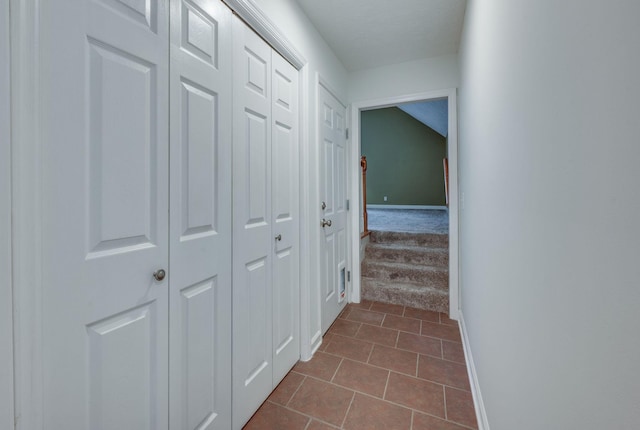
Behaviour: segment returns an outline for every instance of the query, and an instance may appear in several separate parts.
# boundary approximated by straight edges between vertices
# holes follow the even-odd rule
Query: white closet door
[[[323,233],[321,274],[322,308],[322,328],[324,333],[330,327],[346,303],[347,279],[346,275],[347,247],[347,216],[346,147],[345,124],[345,108],[324,86],[319,85],[319,118],[321,154],[321,181],[322,217],[327,223],[322,227]]]
[[[45,429],[158,430],[168,427],[168,278],[157,282],[151,274],[168,265],[168,17],[166,1],[67,0],[41,2],[42,79],[43,149],[41,156],[43,193],[42,210],[42,296],[43,422]]]
[[[300,296],[299,273],[300,246],[299,241],[299,180],[298,79],[298,71],[279,55],[273,51],[272,58],[272,168],[272,234],[274,238],[273,273],[273,326],[274,368],[273,372],[274,386],[284,377],[300,357],[300,347],[299,300]]]
[[[233,427],[238,428],[247,421],[272,390],[273,365],[272,360],[273,343],[272,336],[272,291],[271,287],[273,238],[272,234],[271,195],[271,89],[271,48],[242,22],[237,18],[233,18],[234,89],[233,184],[233,384]]]
[[[232,92],[230,87],[232,67],[231,50],[231,11],[218,1],[198,0],[171,0],[170,118],[170,274],[170,423],[172,429],[227,430],[231,428],[231,160],[231,116]]]

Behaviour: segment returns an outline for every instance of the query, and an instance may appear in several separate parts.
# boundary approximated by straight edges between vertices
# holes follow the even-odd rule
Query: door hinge
[[[350,209],[350,201],[348,198],[346,201],[346,210],[349,211]]]
[[[348,139],[349,139],[349,130],[347,127],[345,130],[345,138]]]
[[[349,271],[347,271],[347,282],[350,282],[351,280],[351,272]]]

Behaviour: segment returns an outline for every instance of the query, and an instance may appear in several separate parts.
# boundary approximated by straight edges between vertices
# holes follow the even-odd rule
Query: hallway
[[[349,304],[327,333],[319,350],[309,362],[299,362],[270,396],[244,428],[248,430],[327,430],[334,429],[357,430],[461,430],[477,428],[476,419],[458,325],[444,314],[375,302],[364,301],[360,304]]]

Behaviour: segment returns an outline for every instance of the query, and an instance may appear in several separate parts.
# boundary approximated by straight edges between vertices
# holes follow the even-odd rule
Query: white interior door
[[[322,242],[321,282],[322,324],[322,331],[326,331],[337,317],[346,303],[347,285],[347,203],[346,160],[345,107],[321,84],[319,90],[319,137],[321,149],[321,206],[323,223],[318,227],[323,229]]]
[[[275,241],[272,235],[271,156],[271,48],[239,19],[233,18],[234,89],[233,199],[233,357],[233,427],[238,428],[247,421],[272,390],[273,361],[272,312],[272,251]]]
[[[219,1],[195,0],[171,0],[170,122],[170,274],[170,423],[172,429],[227,430],[231,428],[231,132],[232,92],[230,86],[232,69],[231,48],[231,11]]]
[[[42,211],[42,294],[43,422],[46,429],[166,430],[168,423],[168,278],[158,281],[151,275],[159,269],[168,269],[168,78],[169,50],[167,5],[165,1],[68,0],[41,3],[42,76],[43,150],[41,155],[43,192]]]
[[[233,427],[239,429],[251,416],[300,357],[299,314],[299,185],[298,72],[239,19],[234,19],[233,27],[234,49],[234,95],[233,206],[234,229],[233,252]]]
[[[300,357],[300,325],[299,306],[300,295],[299,272],[300,251],[299,234],[299,171],[298,167],[299,141],[298,118],[298,71],[274,51],[272,57],[272,152],[271,156],[272,174],[272,231],[274,251],[273,260],[273,364],[273,388],[287,374]]]

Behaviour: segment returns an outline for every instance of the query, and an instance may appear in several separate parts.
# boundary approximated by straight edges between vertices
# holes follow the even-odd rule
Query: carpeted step
[[[398,263],[413,264],[442,267],[448,267],[449,251],[447,247],[431,247],[407,245],[392,243],[370,243],[366,246],[365,253],[365,258],[371,261],[394,262]]]
[[[388,281],[363,277],[361,287],[362,299],[413,307],[426,310],[449,313],[449,292],[439,289],[413,282],[402,282]]]
[[[418,233],[397,232],[383,231],[372,231],[370,237],[370,243],[389,243],[402,244],[412,246],[439,247],[448,247],[448,234]]]
[[[400,282],[414,282],[443,290],[448,290],[448,268],[391,262],[373,261],[365,258],[361,266],[362,276],[380,280]]]

